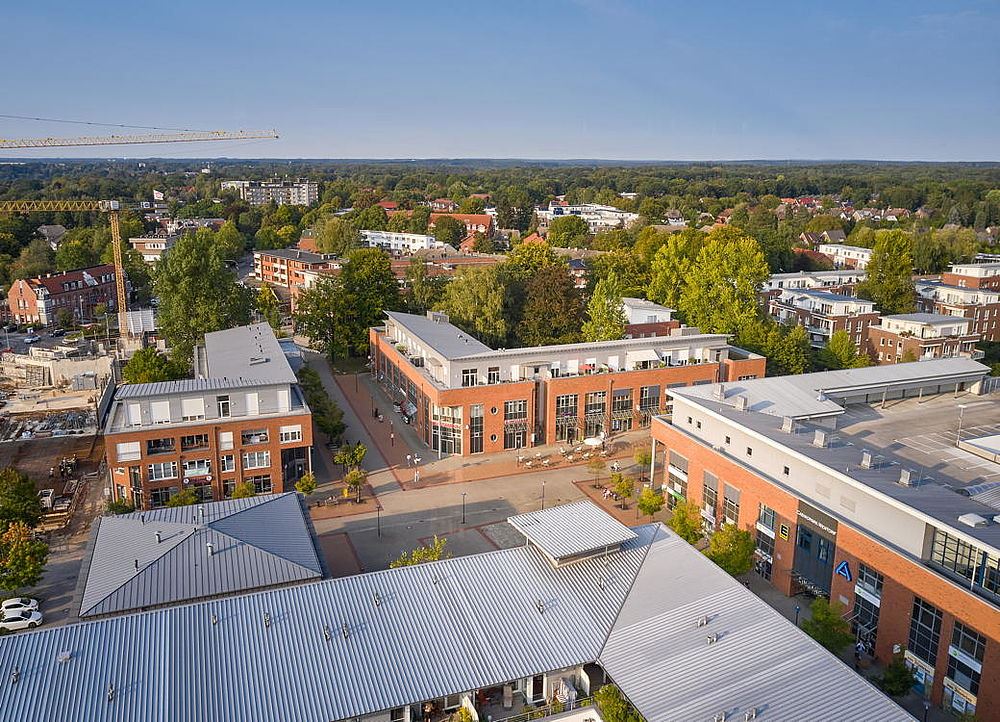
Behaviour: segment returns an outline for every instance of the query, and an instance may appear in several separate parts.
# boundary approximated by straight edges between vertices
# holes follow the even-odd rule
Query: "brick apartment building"
[[[983,263],[953,264],[947,273],[942,274],[942,283],[961,287],[987,289],[1000,291],[1000,262],[987,262]]]
[[[335,257],[330,254],[315,253],[294,248],[254,251],[254,276],[259,281],[289,290],[294,294],[306,284],[305,273],[331,269]]]
[[[445,314],[431,312],[425,317],[388,311],[385,327],[370,329],[370,345],[377,377],[404,418],[431,449],[465,456],[608,435],[648,426],[650,417],[664,411],[667,388],[730,379],[761,377],[765,372],[765,359],[729,345],[725,335],[702,334],[695,328],[677,328],[668,336],[602,342],[494,350],[450,323]]]
[[[980,334],[985,341],[1000,341],[1000,289],[996,290],[985,288],[949,285],[936,281],[917,281],[916,286],[919,307],[923,312],[967,318],[970,322],[970,332]]]
[[[706,531],[730,522],[757,536],[756,573],[786,595],[808,592],[834,601],[860,639],[883,664],[900,653],[917,676],[916,692],[956,712],[974,712],[979,720],[1000,720],[1000,520],[996,432],[1000,403],[995,394],[983,396],[988,368],[964,358],[671,389],[673,413],[652,422],[654,483],[664,487],[671,507],[682,497],[701,507]]]
[[[117,389],[105,421],[106,455],[114,496],[142,508],[159,508],[183,488],[193,488],[204,502],[229,498],[238,482],[251,482],[259,493],[292,491],[297,480],[311,468],[312,425],[310,412],[289,363],[268,324],[257,324],[206,334],[204,347],[196,356],[197,379],[144,384],[124,384]]]
[[[95,307],[102,303],[112,313],[116,307],[114,266],[105,264],[99,266],[75,270],[28,279],[15,280],[8,292],[7,301],[11,317],[15,322],[51,326],[57,322],[60,311],[69,312],[76,322],[93,320]]]
[[[494,232],[493,219],[489,214],[471,214],[436,212],[431,212],[429,219],[428,230],[432,229],[437,221],[443,217],[451,217],[464,223],[467,234],[480,233],[488,237],[492,236]],[[390,217],[396,214],[403,214],[408,217],[412,215],[413,211],[402,209],[386,211]]]
[[[981,334],[970,331],[971,321],[963,317],[928,313],[884,315],[879,323],[868,326],[862,348],[879,365],[899,363],[905,359],[921,360],[958,357],[976,358],[982,356],[975,346],[981,339]]]
[[[808,271],[772,274],[764,286],[764,294],[773,295],[787,289],[806,290],[821,290],[839,294],[851,296],[855,295],[855,287],[867,276],[864,271],[853,269],[808,272]]]
[[[867,327],[879,321],[880,315],[875,309],[874,302],[823,290],[783,290],[769,299],[767,308],[768,314],[778,322],[803,325],[809,333],[811,345],[818,348],[825,347],[834,333],[840,330],[848,332],[855,344],[861,346]]]

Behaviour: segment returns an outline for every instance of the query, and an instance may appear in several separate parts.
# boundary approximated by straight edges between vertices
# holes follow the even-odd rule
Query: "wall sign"
[[[788,524],[781,524],[779,528],[779,534],[780,538],[786,541],[789,539],[790,530]]]
[[[842,560],[837,566],[835,570],[835,574],[839,575],[845,578],[848,582],[852,581],[852,574],[847,560]]]

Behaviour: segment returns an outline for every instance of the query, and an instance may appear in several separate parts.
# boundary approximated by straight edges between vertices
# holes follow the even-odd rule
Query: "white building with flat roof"
[[[406,254],[435,249],[443,249],[446,245],[436,239],[433,235],[375,230],[360,230],[363,245],[370,247],[377,247],[394,254]]]

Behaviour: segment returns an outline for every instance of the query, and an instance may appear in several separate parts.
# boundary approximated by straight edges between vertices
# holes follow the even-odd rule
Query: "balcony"
[[[146,455],[151,456],[159,454],[171,454],[176,452],[176,446],[175,439],[171,438],[148,440],[146,443]]]
[[[241,431],[241,444],[245,446],[261,444],[265,444],[269,442],[269,435],[267,429]]]

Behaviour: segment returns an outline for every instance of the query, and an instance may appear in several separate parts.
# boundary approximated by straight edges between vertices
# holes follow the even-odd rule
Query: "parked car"
[[[35,334],[31,334],[23,338],[24,343],[29,344],[35,343],[41,340],[41,337]]]
[[[0,611],[4,612],[27,611],[34,611],[38,609],[38,601],[34,599],[21,597],[6,599],[0,603]]]
[[[43,617],[41,613],[36,610],[26,610],[22,611],[0,612],[0,629],[11,631],[34,628],[40,625],[43,621]]]
[[[54,498],[54,489],[48,488],[50,489],[43,489],[38,492],[38,496],[42,507],[45,510],[52,510]]]
[[[51,337],[56,338],[60,337],[65,336],[66,332],[66,330],[61,328],[55,330],[51,333]]]

